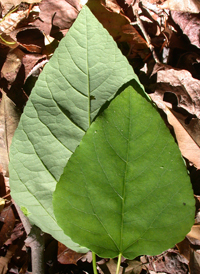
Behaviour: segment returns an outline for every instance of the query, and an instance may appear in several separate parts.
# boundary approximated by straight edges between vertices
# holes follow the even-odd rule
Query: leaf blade
[[[191,227],[194,221],[194,200],[188,175],[178,148],[158,113],[151,104],[131,87],[129,87],[117,97],[113,101],[105,112],[94,121],[66,166],[54,193],[54,212],[58,222],[68,236],[92,250],[102,257],[117,257],[121,252],[124,257],[131,259],[143,254],[155,255],[172,246],[183,238]]]
[[[70,248],[80,252],[86,250],[74,244],[62,231],[56,223],[53,212],[52,199],[52,194],[58,181],[69,158],[76,148],[85,132],[103,104],[112,98],[123,83],[133,78],[137,79],[131,67],[125,57],[123,57],[117,46],[108,33],[96,19],[87,7],[84,7],[80,13],[77,19],[65,37],[60,43],[58,48],[40,75],[26,106],[13,140],[10,155],[10,181],[12,196],[18,204],[27,208],[30,213],[29,216],[30,221],[38,226],[45,232],[49,233],[55,238],[66,245]]]

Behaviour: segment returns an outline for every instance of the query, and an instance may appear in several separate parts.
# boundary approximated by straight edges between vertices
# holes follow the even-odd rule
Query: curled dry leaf
[[[200,88],[200,81],[192,77],[191,73],[186,70],[182,70],[174,69],[169,66],[163,66],[161,67],[157,66],[154,71],[157,70],[157,83],[154,89],[156,91],[150,95],[151,97],[156,103],[158,105],[163,101],[164,93],[169,92],[173,93],[176,95],[178,102],[178,107],[181,107],[190,113],[197,116],[200,120],[200,96],[199,92]]]
[[[38,27],[45,35],[49,35],[53,36],[57,31],[58,33],[58,29],[62,31],[64,35],[67,31],[69,29],[76,18],[80,9],[79,1],[73,1],[73,5],[72,5],[71,1],[59,0],[61,1],[48,0],[44,0],[39,4],[40,12],[40,17],[34,22],[34,26]]]
[[[27,17],[29,11],[28,9],[24,11],[22,10],[21,10],[11,13],[5,16],[1,22],[0,20],[0,34],[4,33],[5,34],[9,35],[11,31],[12,32],[16,28],[17,24],[25,18]]]
[[[199,31],[200,25],[200,18],[199,14],[186,13],[182,12],[173,11],[171,14],[174,21],[180,27],[183,32],[189,39],[191,43],[199,48],[200,48],[200,35]]]
[[[199,13],[200,11],[200,4],[199,0],[165,0],[162,5],[160,5],[158,6],[162,9],[167,9],[179,11],[186,12],[195,13]]]
[[[7,94],[10,99],[15,103],[18,108],[23,109],[24,106],[27,100],[27,96],[24,92],[22,88],[22,87],[24,83],[24,68],[22,62],[22,60],[25,55],[26,54],[19,49],[17,48],[8,53],[6,60],[3,65],[1,72],[1,75],[0,84],[3,89]]]
[[[9,83],[10,84],[12,84],[15,80],[20,69],[22,62],[22,58],[23,58],[25,54],[19,49],[16,48],[8,53],[6,60],[2,68],[1,73],[1,77],[6,79]]]

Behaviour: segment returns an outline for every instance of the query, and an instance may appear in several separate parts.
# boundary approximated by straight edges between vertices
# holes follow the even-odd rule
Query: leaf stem
[[[116,274],[119,274],[121,261],[122,256],[121,252],[118,257],[118,261],[117,265]]]
[[[98,274],[96,266],[96,255],[92,250],[92,260],[93,270],[94,274]]]

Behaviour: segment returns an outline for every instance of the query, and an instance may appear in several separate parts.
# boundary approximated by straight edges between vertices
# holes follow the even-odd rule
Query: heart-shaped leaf
[[[113,100],[107,110],[94,121],[66,166],[54,193],[54,212],[59,225],[63,228],[64,232],[77,242],[92,250],[102,257],[114,257],[120,254],[127,258],[132,259],[141,254],[155,255],[181,241],[190,229],[194,221],[194,199],[189,177],[178,147],[154,106],[130,86]]]
[[[58,240],[76,251],[86,251],[86,249],[80,249],[65,235],[57,224],[54,217],[52,202],[52,194],[58,181],[69,158],[77,146],[94,118],[104,103],[112,98],[122,84],[134,78],[138,81],[132,69],[127,60],[121,53],[113,39],[97,20],[86,5],[81,11],[77,19],[63,40],[60,42],[59,46],[39,77],[26,106],[13,140],[10,153],[10,183],[12,192],[12,196],[18,204],[26,208],[29,213],[29,220],[38,226],[45,232],[49,233]]]

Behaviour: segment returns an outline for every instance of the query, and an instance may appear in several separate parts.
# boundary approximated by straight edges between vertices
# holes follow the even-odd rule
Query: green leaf
[[[155,255],[171,247],[176,243],[182,240],[194,222],[194,198],[188,174],[179,150],[163,121],[153,105],[142,95],[130,86],[113,100],[107,110],[94,121],[82,140],[79,146],[71,157],[55,190],[53,202],[55,215],[59,225],[63,228],[64,232],[76,242],[87,247],[102,257],[117,257],[121,252],[124,257],[132,259],[142,254]]]
[[[70,248],[79,251],[87,251],[78,247],[66,236],[57,224],[53,213],[52,198],[52,194],[58,181],[69,158],[79,143],[94,118],[104,103],[112,98],[122,84],[133,78],[138,81],[132,69],[127,60],[121,53],[113,39],[97,20],[86,5],[81,11],[77,19],[65,37],[60,43],[59,46],[39,77],[26,106],[13,140],[10,153],[10,182],[13,198],[20,205],[28,209],[30,221]]]

